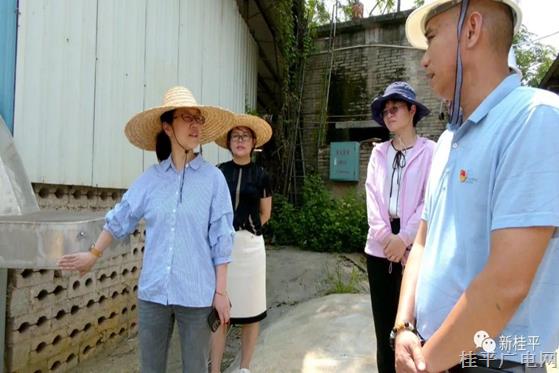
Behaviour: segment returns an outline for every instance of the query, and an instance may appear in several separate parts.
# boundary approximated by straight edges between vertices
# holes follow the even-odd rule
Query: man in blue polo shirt
[[[398,313],[391,337],[395,340],[396,366],[399,372],[459,370],[486,367],[516,372],[544,372],[543,363],[556,361],[555,352],[559,346],[559,167],[559,97],[549,92],[520,86],[520,76],[509,72],[506,59],[513,35],[521,23],[521,12],[515,0],[433,0],[413,12],[407,20],[406,31],[410,44],[427,49],[421,62],[436,94],[453,102],[453,119],[437,145],[425,201],[424,215],[404,275]],[[422,347],[419,335],[427,341]]]

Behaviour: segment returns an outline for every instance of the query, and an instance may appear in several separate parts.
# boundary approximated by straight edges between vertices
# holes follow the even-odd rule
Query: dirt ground
[[[267,251],[267,290],[268,316],[262,323],[262,329],[266,328],[295,305],[308,300],[331,293],[360,292],[368,292],[368,284],[366,278],[366,267],[363,255],[357,254],[334,254],[310,252],[290,247],[278,247],[268,246]],[[101,352],[94,358],[81,364],[71,372],[77,373],[110,372],[139,372],[139,363],[137,343],[137,337],[123,341],[120,345]],[[230,332],[222,366],[223,371],[231,364],[240,349],[240,328],[234,327]],[[169,352],[168,373],[181,372],[181,359],[176,327]]]

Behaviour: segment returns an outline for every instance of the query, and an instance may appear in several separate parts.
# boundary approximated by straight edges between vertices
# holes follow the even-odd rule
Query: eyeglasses
[[[241,134],[243,135],[238,134],[235,134],[231,135],[231,141],[238,142],[244,142],[252,139],[253,138],[252,135],[248,134]]]
[[[196,123],[201,125],[205,123],[205,117],[201,115],[195,115],[187,114],[183,113],[173,117],[173,119],[181,118],[185,123],[190,124]]]
[[[390,114],[393,115],[396,115],[399,110],[400,109],[405,105],[401,104],[399,105],[395,105],[387,109],[383,110],[382,114],[384,119],[386,117]]]

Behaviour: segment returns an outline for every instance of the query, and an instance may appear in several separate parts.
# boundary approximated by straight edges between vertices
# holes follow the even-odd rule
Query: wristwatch
[[[412,323],[411,323],[407,321],[405,322],[400,322],[395,325],[392,329],[390,333],[389,341],[390,347],[391,347],[393,351],[395,347],[395,340],[399,332],[406,330],[410,331],[416,335],[420,340],[421,344],[425,343],[423,338]]]
[[[95,247],[95,244],[92,244],[89,249],[89,252],[98,258],[100,258],[102,255],[103,254],[101,250],[100,250]]]

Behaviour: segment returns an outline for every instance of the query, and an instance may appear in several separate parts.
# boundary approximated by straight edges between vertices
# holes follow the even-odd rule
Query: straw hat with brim
[[[272,133],[272,129],[270,125],[263,119],[253,115],[243,114],[236,114],[235,117],[233,126],[230,128],[232,129],[236,127],[246,127],[252,130],[256,137],[256,142],[255,147],[257,148],[263,145],[271,139]],[[228,131],[215,140],[215,143],[220,146],[227,149],[227,141]]]
[[[413,11],[408,17],[406,21],[406,35],[409,42],[412,46],[421,49],[427,49],[427,41],[425,35],[427,22],[436,15],[443,13],[461,2],[461,0],[427,0],[424,5]],[[508,5],[512,11],[514,19],[514,35],[518,32],[522,23],[522,11],[516,0],[486,0],[489,1],[496,1]]]
[[[412,104],[416,106],[416,112],[413,119],[414,126],[424,117],[430,113],[430,110],[416,99],[416,94],[413,88],[407,82],[395,82],[386,87],[384,94],[374,99],[371,105],[372,118],[377,122],[384,127],[386,127],[383,116],[383,110],[386,102],[390,100],[397,101],[403,101]]]
[[[166,92],[163,102],[161,106],[149,109],[137,114],[128,121],[125,128],[125,133],[129,141],[134,145],[142,149],[150,151],[154,151],[156,146],[156,136],[162,129],[162,124],[160,118],[163,113],[180,108],[195,108],[200,110],[201,114],[205,118],[205,122],[201,127],[200,144],[205,144],[213,141],[224,133],[227,133],[233,122],[234,114],[224,109],[217,107],[199,105],[192,94],[187,88],[178,86],[170,89]]]

